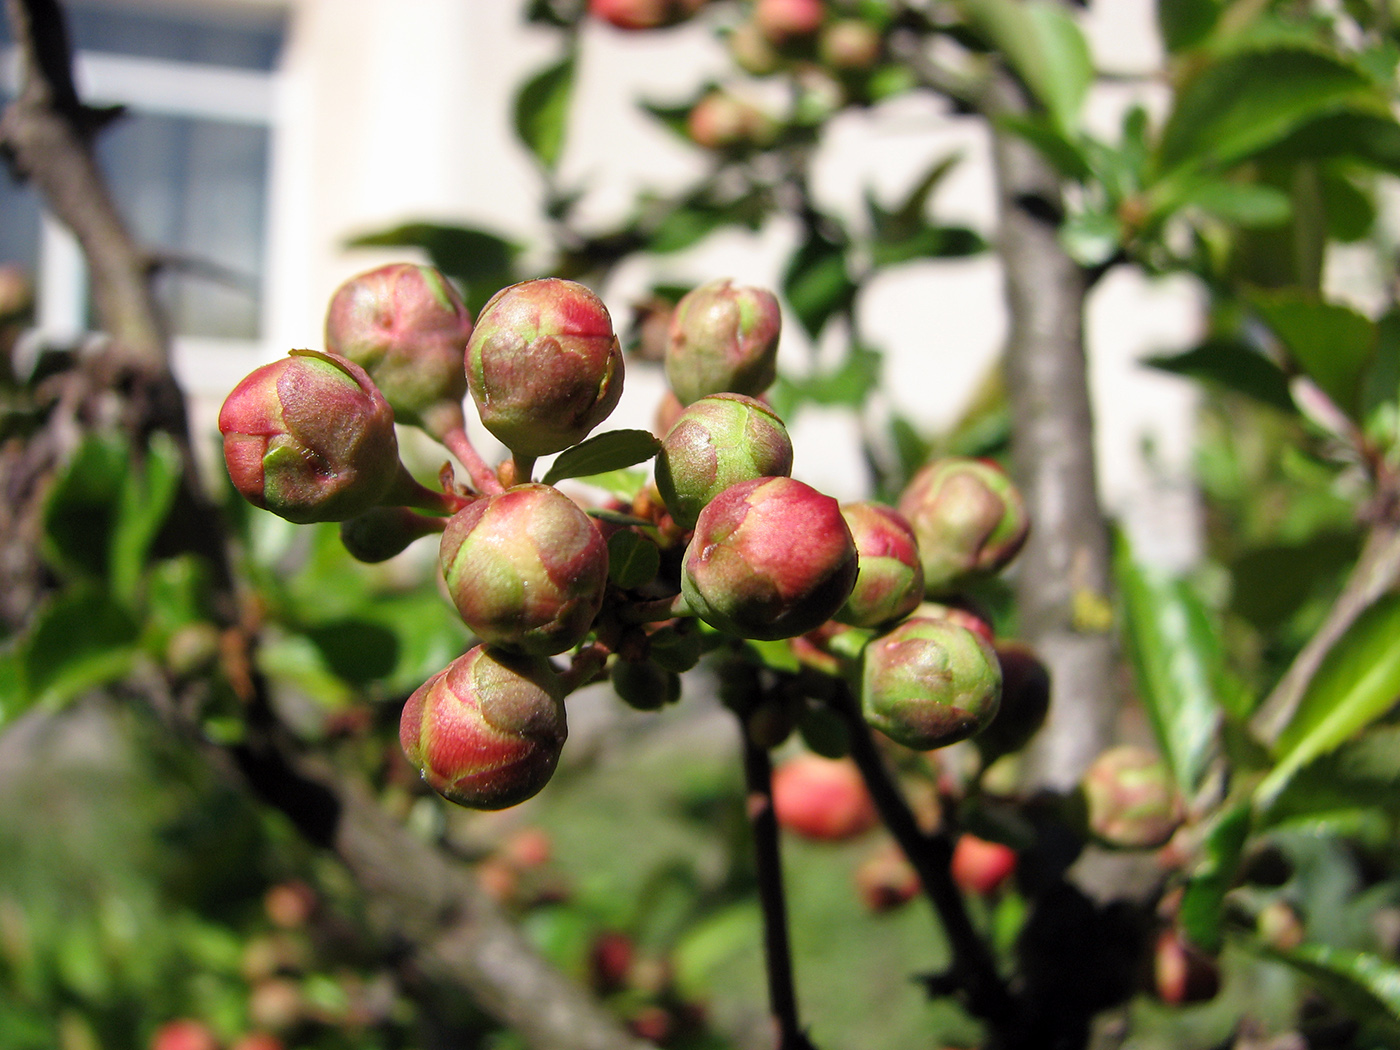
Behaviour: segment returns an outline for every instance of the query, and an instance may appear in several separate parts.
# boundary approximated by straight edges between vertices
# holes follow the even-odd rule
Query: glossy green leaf
[[[1400,967],[1392,960],[1376,954],[1306,942],[1290,951],[1263,950],[1266,956],[1285,963],[1311,980],[1324,995],[1343,1007],[1355,1018],[1367,1020],[1384,1028],[1393,1040],[1400,1036]]]
[[[29,702],[50,705],[64,704],[87,690],[117,680],[127,673],[137,653],[139,625],[128,611],[106,593],[94,587],[76,587],[51,599],[39,612],[29,634],[23,640],[21,650],[23,680]]]
[[[1306,122],[1270,148],[1264,156],[1268,159],[1288,162],[1315,161],[1343,158],[1383,171],[1400,174],[1400,123],[1387,114],[1349,110],[1335,113],[1326,113]]]
[[[44,506],[43,517],[44,552],[48,559],[63,569],[96,577],[105,577],[110,567],[111,539],[124,480],[130,467],[130,457],[125,443],[114,437],[94,433],[87,436],[54,482]]]
[[[1094,173],[1087,155],[1076,137],[1063,131],[1043,113],[1007,114],[997,116],[994,121],[999,129],[1022,139],[1032,146],[1064,177],[1072,180],[1087,181]]]
[[[1213,751],[1222,708],[1218,694],[1226,688],[1220,637],[1203,603],[1186,582],[1135,563],[1126,541],[1121,541],[1116,557],[1116,575],[1121,595],[1125,643],[1134,667],[1138,690],[1161,749],[1185,795],[1193,795]]]
[[[1400,697],[1400,596],[1391,595],[1381,599],[1360,617],[1329,652],[1303,694],[1298,707],[1274,748],[1279,763],[1257,788],[1254,798],[1261,808],[1267,809],[1300,767],[1333,750],[1389,711]]]
[[[643,586],[654,579],[660,567],[660,551],[654,542],[639,533],[628,530],[620,530],[608,538],[609,568],[609,580],[618,587],[627,590]]]
[[[1184,890],[1179,917],[1184,932],[1193,943],[1210,953],[1217,953],[1222,946],[1225,896],[1235,882],[1250,827],[1252,810],[1247,802],[1224,810],[1216,816],[1205,839],[1197,865],[1190,873]]]
[[[1280,190],[1268,185],[1219,179],[1208,179],[1198,184],[1184,194],[1180,201],[1182,206],[1194,206],[1211,215],[1228,223],[1248,228],[1277,226],[1286,223],[1290,217],[1292,208],[1290,198]]]
[[[1166,173],[1183,167],[1206,168],[1231,164],[1273,144],[1305,122],[1352,102],[1359,104],[1376,99],[1368,77],[1348,63],[1313,50],[1283,49],[1267,51],[1243,51],[1208,66],[1183,88],[1162,132],[1158,155],[1159,168]]]
[[[784,296],[810,337],[815,340],[831,317],[849,307],[854,299],[855,286],[848,272],[845,256],[845,247],[819,234],[813,234],[790,258],[783,276],[782,289]]]
[[[1044,0],[963,0],[962,6],[1000,52],[1062,130],[1068,131],[1076,126],[1080,109],[1094,78],[1092,57],[1082,32],[1062,5]]]
[[[1224,6],[1221,0],[1156,0],[1157,20],[1162,39],[1169,52],[1174,53],[1189,49],[1203,42],[1215,27]]]
[[[790,418],[803,404],[860,407],[879,383],[883,359],[880,351],[853,345],[841,367],[833,371],[797,379],[782,377],[770,392],[770,399],[775,412],[784,419]]]
[[[1252,297],[1252,304],[1296,362],[1339,409],[1357,420],[1361,413],[1361,397],[1365,375],[1377,352],[1378,334],[1376,325],[1363,315],[1347,306],[1319,301],[1296,289],[1272,292],[1261,292]]]
[[[557,164],[563,148],[567,126],[568,111],[573,89],[576,56],[570,53],[561,60],[546,67],[528,80],[516,96],[514,114],[517,135],[545,169],[552,170]]]
[[[179,487],[183,471],[183,460],[179,450],[166,434],[152,435],[145,456],[127,472],[119,498],[117,514],[111,539],[110,585],[114,594],[129,603],[135,600],[138,584],[146,568],[151,546],[169,514]]]
[[[987,243],[977,232],[965,227],[923,226],[906,237],[877,240],[871,247],[871,263],[877,267],[886,267],[917,259],[938,258],[964,258],[987,250]]]
[[[560,453],[544,477],[543,484],[554,484],[565,479],[596,475],[629,467],[653,458],[661,447],[660,441],[647,430],[625,429],[596,435]]]
[[[867,188],[865,198],[867,214],[876,238],[897,240],[910,236],[919,228],[927,224],[925,215],[929,199],[934,191],[963,157],[958,152],[939,159],[893,211],[887,211],[879,203],[872,192]]]
[[[1297,411],[1289,390],[1288,378],[1276,364],[1252,347],[1238,341],[1221,339],[1210,341],[1183,353],[1145,359],[1144,364],[1169,372],[1215,383],[1288,413]]]

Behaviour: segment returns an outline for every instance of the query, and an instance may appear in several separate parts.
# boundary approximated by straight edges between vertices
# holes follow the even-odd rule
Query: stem
[[[777,823],[773,806],[771,783],[772,770],[768,751],[751,742],[742,717],[739,721],[748,796],[747,805],[754,840],[757,881],[764,922],[764,945],[769,987],[770,1008],[778,1035],[777,1050],[814,1050],[799,1024],[788,932]]]
[[[675,618],[696,616],[682,593],[649,601],[629,603],[620,607],[618,611],[618,621],[627,624],[637,624],[662,621]]]
[[[968,1009],[998,1031],[1013,1029],[1018,1007],[998,972],[988,947],[973,926],[962,897],[950,874],[953,840],[945,833],[925,835],[890,775],[848,688],[832,704],[847,724],[851,754],[869,790],[882,819],[915,870],[944,927],[952,953],[951,975],[966,993]]]
[[[447,431],[442,438],[442,442],[457,458],[467,470],[470,481],[479,492],[489,495],[501,492],[503,488],[495,474],[474,448],[464,428],[458,427]]]
[[[519,453],[513,453],[513,461],[515,470],[516,484],[526,484],[531,483],[536,457],[524,455]]]
[[[399,471],[393,485],[382,501],[382,505],[409,507],[442,516],[451,516],[472,501],[456,495],[427,488],[412,477],[406,468],[400,462]]]

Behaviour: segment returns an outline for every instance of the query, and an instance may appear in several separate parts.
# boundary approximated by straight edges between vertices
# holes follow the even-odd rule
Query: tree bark
[[[1083,610],[1101,610],[1111,588],[1110,542],[1098,494],[1083,326],[1088,277],[1058,243],[1062,205],[1058,177],[1040,155],[1021,139],[998,130],[993,122],[993,149],[1000,213],[998,248],[1011,327],[1005,353],[1005,375],[1011,411],[1013,473],[1027,501],[1033,528],[1017,564],[1015,580],[1022,634],[1039,652],[1051,671],[1053,696],[1048,721],[1028,753],[1030,783],[1055,789],[1072,787],[1094,756],[1112,742],[1117,704],[1114,645],[1104,625]],[[985,99],[988,114],[1025,111],[1028,105],[1018,84],[1003,72]]]

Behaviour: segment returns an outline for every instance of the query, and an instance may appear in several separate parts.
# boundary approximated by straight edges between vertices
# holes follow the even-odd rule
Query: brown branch
[[[1111,574],[1108,535],[1097,492],[1092,419],[1083,332],[1086,276],[1058,243],[1058,226],[1062,211],[1059,182],[1051,166],[1025,141],[999,130],[992,121],[993,149],[1001,218],[997,248],[1002,265],[1011,326],[1005,352],[1006,384],[1011,405],[1013,472],[1025,495],[1033,526],[1016,571],[1017,604],[1024,636],[1049,665],[1056,695],[1046,724],[1028,753],[1032,782],[1060,790],[1072,787],[1094,756],[1112,742],[1117,702],[1114,647],[1110,636],[1075,614],[1081,607],[1101,605],[1110,592]],[[1003,73],[986,99],[990,114],[1025,111],[1027,104],[1020,86]]]

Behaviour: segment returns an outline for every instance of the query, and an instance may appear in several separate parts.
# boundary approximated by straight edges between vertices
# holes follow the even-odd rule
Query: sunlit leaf
[[[1307,687],[1294,714],[1280,736],[1275,749],[1279,763],[1257,788],[1255,798],[1261,808],[1267,809],[1297,771],[1318,756],[1330,752],[1391,709],[1400,695],[1400,596],[1386,596],[1361,615],[1328,654]]]
[[[51,599],[36,616],[32,630],[22,642],[21,657],[26,694],[31,702],[52,706],[62,704],[93,688],[117,680],[127,673],[138,651],[139,625],[128,611],[107,594],[93,587],[76,587]]]
[[[1380,1025],[1394,1038],[1400,1037],[1400,968],[1395,962],[1380,955],[1307,942],[1289,951],[1263,950],[1266,956],[1285,963],[1306,976],[1328,997],[1347,1010],[1352,1016]]]
[[[182,456],[168,435],[158,434],[152,437],[145,455],[126,474],[120,495],[111,541],[110,582],[113,593],[128,603],[133,600],[152,545],[173,505],[183,472]]]
[[[105,576],[110,566],[111,538],[124,479],[130,467],[130,456],[126,444],[118,438],[94,433],[85,438],[65,468],[54,481],[44,506],[43,523],[44,550],[47,557],[65,570],[81,572],[96,577]]]
[[[1261,292],[1252,297],[1252,304],[1296,362],[1339,409],[1357,420],[1360,416],[1362,386],[1368,368],[1374,359],[1379,344],[1376,324],[1349,306],[1319,301],[1296,289],[1273,292]]]
[[[1182,206],[1193,206],[1225,222],[1248,228],[1277,226],[1289,221],[1292,208],[1288,195],[1274,187],[1262,184],[1210,178],[1200,183],[1183,195],[1179,202]]]
[[[769,395],[775,412],[782,418],[791,417],[802,404],[860,407],[879,382],[883,359],[880,351],[853,345],[841,367],[833,371],[802,378],[781,377]]]
[[[629,467],[652,458],[660,448],[660,441],[647,430],[625,429],[596,435],[560,453],[543,479],[543,484],[554,484],[565,479],[596,475]]]
[[[420,222],[406,224],[383,231],[357,236],[347,243],[353,247],[412,247],[426,251],[433,266],[463,286],[465,300],[474,316],[491,294],[515,280],[515,264],[521,250],[520,245],[489,231],[478,228]]]
[[[814,234],[790,257],[782,282],[783,294],[811,338],[816,339],[830,318],[848,307],[854,298],[855,287],[847,268],[844,245],[836,243],[819,234]]]
[[[575,57],[571,52],[561,60],[546,67],[527,81],[516,96],[514,115],[517,135],[546,170],[553,170],[562,152],[567,125],[568,111],[574,83]]]
[[[1061,5],[1043,0],[963,0],[963,7],[1009,63],[1062,130],[1068,131],[1076,126],[1080,109],[1094,78],[1094,69],[1088,45],[1077,24]]]
[[[1247,802],[1223,811],[1216,817],[1206,837],[1196,867],[1189,873],[1179,913],[1179,920],[1188,938],[1195,944],[1211,953],[1218,952],[1223,942],[1224,898],[1234,883],[1251,824],[1251,808]]]

